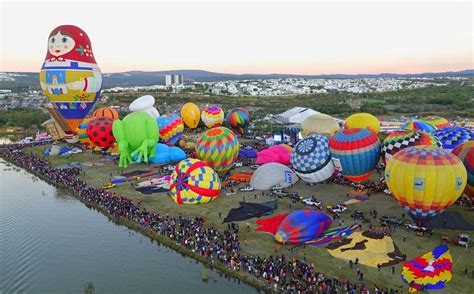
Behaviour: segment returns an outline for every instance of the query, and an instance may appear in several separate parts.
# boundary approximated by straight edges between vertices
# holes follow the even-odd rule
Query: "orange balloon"
[[[104,107],[97,109],[93,114],[93,116],[98,117],[108,117],[114,120],[115,120],[119,119],[119,115],[117,111],[115,109],[108,107]]]

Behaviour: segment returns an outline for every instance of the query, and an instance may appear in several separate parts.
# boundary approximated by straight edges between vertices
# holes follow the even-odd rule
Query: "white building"
[[[166,74],[164,79],[165,81],[165,86],[171,86],[172,84],[172,75],[170,75]]]

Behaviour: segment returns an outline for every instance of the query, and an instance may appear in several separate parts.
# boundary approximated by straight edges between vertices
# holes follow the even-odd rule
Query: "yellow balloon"
[[[348,129],[349,128],[365,128],[371,130],[377,134],[379,133],[380,129],[380,123],[378,119],[374,116],[372,114],[366,113],[359,113],[351,115],[347,118],[344,124],[344,128]]]
[[[337,120],[333,117],[326,114],[320,113],[316,113],[306,118],[302,123],[302,133],[303,137],[306,137],[313,133],[316,134],[323,134],[332,135],[339,131],[340,127]]]
[[[200,121],[200,111],[197,105],[193,103],[189,102],[189,103],[184,104],[181,110],[181,117],[186,125],[187,126],[192,129],[196,128],[198,125]]]
[[[385,176],[388,187],[395,198],[405,211],[417,221],[425,221],[435,216],[451,206],[459,197],[462,194],[467,182],[467,172],[462,162],[458,157],[446,150],[432,146],[424,145],[410,147],[397,152],[388,163],[385,172]]]

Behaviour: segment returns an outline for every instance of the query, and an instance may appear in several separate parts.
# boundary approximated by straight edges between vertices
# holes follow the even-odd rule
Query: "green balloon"
[[[132,112],[123,118],[123,120],[115,120],[113,126],[113,134],[118,144],[120,154],[119,167],[127,167],[128,163],[131,163],[133,156],[138,155],[138,163],[143,158],[143,162],[148,162],[148,157],[154,157],[156,145],[159,138],[159,131],[157,121],[147,113],[143,112]]]

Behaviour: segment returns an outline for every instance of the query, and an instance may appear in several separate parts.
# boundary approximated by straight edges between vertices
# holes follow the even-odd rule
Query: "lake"
[[[0,159],[0,293],[84,293],[85,284],[91,283],[96,293],[258,293],[255,289],[233,279],[229,279],[215,271],[208,270],[208,281],[203,280],[204,265],[181,255],[155,242],[141,234],[116,224],[100,213],[87,207],[75,198],[67,191],[55,188],[37,177]]]

